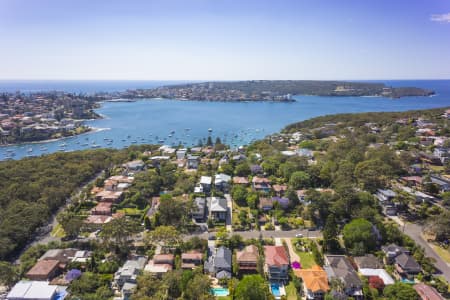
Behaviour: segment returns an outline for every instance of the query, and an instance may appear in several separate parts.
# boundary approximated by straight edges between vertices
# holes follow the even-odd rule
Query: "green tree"
[[[245,275],[241,281],[238,284],[235,291],[235,300],[253,300],[270,299],[274,299],[270,292],[269,288],[267,284],[261,275]]]
[[[339,232],[335,217],[332,213],[328,217],[324,227],[323,234],[323,251],[333,253],[339,250],[340,246],[339,247],[338,234]]]
[[[184,295],[183,299],[190,300],[214,300],[215,298],[210,292],[210,285],[211,285],[209,277],[206,275],[200,274],[196,274],[193,279],[189,282],[188,287],[184,292]]]
[[[290,178],[289,183],[289,184],[293,189],[298,190],[296,189],[309,188],[310,186],[310,175],[307,173],[303,171],[298,171],[293,173],[292,174]]]
[[[234,185],[231,191],[231,194],[234,201],[236,201],[237,204],[241,206],[247,206],[246,200],[247,198],[247,189],[244,187],[240,185]]]
[[[174,226],[159,226],[154,230],[149,232],[146,237],[149,242],[155,244],[162,244],[168,247],[176,247],[180,244],[181,240],[181,238],[180,234]]]
[[[361,219],[355,219],[350,222],[344,226],[343,233],[344,242],[347,249],[354,255],[363,255],[369,251],[373,250],[376,245],[376,238],[373,229],[373,225],[369,221],[359,218]]]
[[[83,224],[83,222],[80,217],[69,211],[65,211],[58,214],[57,219],[58,222],[61,226],[66,234],[67,237],[72,238],[78,236],[80,230]]]
[[[4,285],[8,287],[12,286],[19,278],[19,274],[18,274],[16,269],[11,263],[3,261],[0,261],[0,285]]]
[[[158,224],[167,226],[172,225],[180,228],[184,226],[187,222],[187,218],[189,210],[186,202],[177,199],[173,199],[171,195],[167,194],[161,196],[160,200],[160,204],[156,216]]]
[[[250,175],[251,174],[251,170],[249,166],[246,162],[242,162],[244,163],[239,163],[235,168],[235,175],[237,176],[246,177]]]
[[[105,224],[101,233],[101,237],[106,247],[112,250],[115,250],[116,253],[125,254],[127,253],[130,246],[129,241],[132,237],[132,235],[138,232],[140,228],[139,224],[135,220],[124,217],[119,217],[121,218],[116,218]]]
[[[383,295],[389,300],[412,300],[419,299],[419,296],[412,286],[408,284],[400,282],[396,282],[395,284],[387,286],[384,290]]]

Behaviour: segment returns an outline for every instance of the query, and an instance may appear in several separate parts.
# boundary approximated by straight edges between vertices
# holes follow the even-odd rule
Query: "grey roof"
[[[379,269],[383,268],[383,264],[379,261],[379,259],[372,254],[368,254],[368,255],[358,257],[354,257],[354,260],[358,267],[358,268],[369,269]]]
[[[227,201],[225,198],[211,197],[208,202],[209,202],[209,210],[212,212],[227,212]]]
[[[49,283],[45,281],[19,281],[11,290],[8,294],[7,299],[15,300],[16,299],[47,299],[49,300],[53,298],[57,290],[58,286],[54,285],[49,285]]]
[[[404,269],[405,269],[418,272],[422,271],[420,266],[413,257],[404,253],[402,253],[395,258],[395,262]]]
[[[327,275],[330,279],[334,277],[338,278],[345,284],[346,288],[359,288],[363,285],[359,277],[353,268],[349,260],[345,256],[341,255],[327,255],[326,258],[329,264],[324,267],[325,271],[326,271]]]
[[[395,197],[396,195],[397,194],[393,191],[389,189],[378,189],[378,193],[380,193],[386,196],[387,197]]]
[[[230,176],[226,174],[220,173],[222,174],[216,174],[215,177],[215,184],[221,183],[223,182],[227,183],[227,182],[231,181],[231,176]]]
[[[386,253],[394,253],[397,255],[401,254],[402,253],[411,253],[406,248],[399,246],[395,244],[389,244],[391,245],[383,246],[382,247],[382,251]]]
[[[192,211],[196,213],[204,213],[205,208],[206,204],[206,200],[205,198],[197,197],[194,199],[194,203]]]
[[[232,264],[232,255],[231,250],[225,247],[222,246],[217,249],[214,261],[214,264],[216,268],[223,268],[221,269],[231,268]]]

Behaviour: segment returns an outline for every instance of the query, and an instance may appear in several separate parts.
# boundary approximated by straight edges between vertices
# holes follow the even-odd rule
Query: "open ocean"
[[[42,155],[61,150],[61,144],[65,144],[64,150],[69,151],[85,149],[98,145],[105,147],[122,148],[134,144],[162,143],[169,145],[180,145],[191,146],[197,144],[199,140],[205,140],[209,134],[214,138],[219,137],[234,148],[279,131],[287,125],[291,123],[322,115],[340,113],[353,113],[373,111],[400,111],[450,106],[450,80],[413,80],[397,81],[378,81],[390,86],[415,86],[434,90],[437,95],[430,97],[407,97],[399,99],[393,99],[381,97],[337,97],[295,96],[296,102],[288,103],[256,102],[214,102],[163,100],[145,100],[134,102],[105,103],[96,111],[103,115],[104,119],[85,122],[90,126],[104,130],[56,141],[0,147],[0,160],[5,158],[7,151],[15,153],[14,159],[19,159],[28,155]],[[109,92],[140,88],[149,88],[182,82],[176,81],[0,81],[0,92],[14,92],[18,90],[26,92],[57,90],[78,93],[92,93],[98,91]],[[106,144],[109,138],[113,141],[110,145]],[[170,136],[171,131],[176,132]],[[212,132],[207,132],[210,127]]]

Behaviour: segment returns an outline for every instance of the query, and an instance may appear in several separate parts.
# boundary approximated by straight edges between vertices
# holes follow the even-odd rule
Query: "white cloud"
[[[434,22],[445,23],[450,23],[450,13],[445,13],[447,14],[435,14],[431,15],[430,20]]]

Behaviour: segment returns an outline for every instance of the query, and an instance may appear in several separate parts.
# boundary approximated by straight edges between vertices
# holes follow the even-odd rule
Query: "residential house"
[[[278,203],[279,206],[284,209],[287,209],[289,205],[289,199],[285,197],[272,197],[272,202],[275,203],[273,204]]]
[[[231,176],[222,173],[220,174],[216,174],[215,176],[215,180],[214,182],[216,190],[224,192],[227,192],[229,189],[229,185],[231,180]]]
[[[202,187],[202,191],[205,193],[209,193],[211,191],[212,177],[208,176],[201,176],[200,181],[200,186]]]
[[[229,161],[229,157],[226,153],[219,161],[219,165],[227,164]]]
[[[147,260],[147,258],[142,256],[137,257],[126,261],[124,265],[115,272],[114,277],[114,284],[121,290],[123,295],[126,300],[136,285],[136,281],[137,277],[143,270]]]
[[[323,300],[325,295],[330,289],[328,282],[327,273],[319,266],[316,265],[309,269],[295,269],[294,274],[298,277],[302,279],[303,289],[303,294],[307,300]]]
[[[203,254],[197,251],[189,251],[191,252],[183,253],[181,255],[181,268],[184,269],[193,269],[202,264],[203,260]]]
[[[263,173],[263,169],[260,165],[254,164],[256,165],[251,165],[250,168],[252,175],[259,175]]]
[[[407,254],[403,253],[401,253],[401,254],[395,257],[394,262],[395,269],[399,276],[403,278],[407,278],[411,279],[422,271],[421,267],[413,257]]]
[[[210,253],[209,260],[205,262],[204,267],[205,272],[210,274],[218,279],[227,278],[231,278],[232,272],[232,254],[231,250],[223,246],[215,249],[215,253]]]
[[[389,189],[378,189],[378,190],[375,196],[377,197],[383,209],[384,214],[388,216],[393,216],[397,214],[397,209],[395,205],[392,200],[396,196],[395,192]]]
[[[173,269],[174,261],[174,255],[172,254],[157,254],[155,255],[154,255],[152,260],[150,260],[146,266],[145,265],[144,271],[156,276],[160,277]]]
[[[128,162],[124,164],[123,165],[127,172],[134,172],[143,170],[145,166],[145,163],[141,160],[136,160]]]
[[[302,149],[298,149],[296,152],[298,156],[305,157],[309,159],[312,159],[313,157],[313,151],[305,148],[300,148]]]
[[[239,251],[237,251],[236,256],[237,263],[239,267],[239,271],[242,272],[256,272],[257,270],[257,266],[259,258],[259,252],[257,247],[253,245],[248,245],[250,246],[246,246],[243,250]]]
[[[201,197],[196,197],[194,200],[193,206],[191,212],[192,218],[196,220],[198,222],[203,222],[205,218],[206,210],[206,199]]]
[[[241,185],[246,186],[249,184],[248,178],[244,177],[233,177],[233,184],[237,185]]]
[[[110,216],[112,213],[112,203],[110,202],[100,202],[91,210],[91,214],[94,215],[105,215]]]
[[[411,255],[410,251],[403,247],[398,246],[395,244],[391,244],[383,247],[382,246],[382,250],[385,254],[385,259],[388,264],[394,264],[395,270],[399,277],[404,278],[412,278],[416,275],[422,271],[420,266]]]
[[[190,169],[198,169],[198,168],[200,161],[200,157],[198,156],[188,155],[187,158],[187,168]]]
[[[441,192],[445,192],[450,191],[450,182],[444,178],[440,176],[435,175],[431,175],[430,178],[432,183],[433,183],[439,187],[440,191]]]
[[[179,160],[184,159],[186,155],[187,151],[187,150],[183,148],[184,149],[178,149],[176,152],[176,158]]]
[[[419,158],[423,163],[425,163],[433,165],[442,165],[441,159],[438,157],[431,154],[425,153],[426,152],[421,152]],[[430,143],[431,145],[431,140]]]
[[[274,186],[273,184],[273,189],[275,193],[275,195],[279,197],[283,197],[286,192],[288,188],[288,186],[287,185],[283,185],[275,184]]]
[[[419,295],[422,300],[444,300],[445,298],[434,288],[424,283],[418,283],[413,286],[413,287]]]
[[[57,294],[59,287],[56,285],[51,285],[45,281],[33,281],[23,280],[16,283],[6,296],[6,300],[56,300]]]
[[[31,280],[38,281],[49,281],[51,280],[60,274],[61,269],[60,268],[60,264],[59,260],[53,259],[49,259],[47,260],[41,260],[36,263],[25,275],[25,277]]]
[[[419,188],[419,190],[422,186],[423,181],[422,177],[418,176],[406,176],[400,178],[400,182],[401,182],[409,187]]]
[[[232,158],[232,159],[235,163],[239,163],[244,161],[248,158],[245,155],[241,154],[236,154],[238,155],[234,155]]]
[[[227,205],[227,201],[225,198],[213,197],[209,197],[208,200],[208,207],[209,217],[213,220],[221,222],[225,222],[226,220],[228,209]]]
[[[59,269],[65,269],[67,265],[72,262],[86,263],[92,254],[90,251],[80,250],[73,248],[69,248],[65,249],[52,249],[48,250],[45,254],[40,257],[39,260],[55,260],[59,261]]]
[[[449,149],[447,148],[440,147],[436,147],[433,152],[433,155],[439,158],[443,165],[449,159],[450,155]]]
[[[358,269],[366,268],[373,269],[382,269],[383,265],[381,261],[376,257],[372,254],[367,254],[363,256],[354,257],[353,259]]]
[[[328,280],[330,281],[335,278],[341,280],[344,286],[344,292],[346,296],[351,297],[357,300],[364,298],[362,290],[363,285],[358,275],[354,269],[352,265],[346,256],[342,255],[325,255],[325,264],[324,269],[327,274]]]
[[[353,259],[358,270],[361,275],[367,277],[376,277],[380,278],[383,282],[385,286],[396,283],[389,274],[383,269],[384,265],[378,258],[371,254],[367,255],[358,257],[354,257]]]
[[[267,178],[255,176],[252,180],[252,189],[255,191],[266,192],[266,193],[270,192],[271,188],[271,184],[270,186],[271,181]]]
[[[264,211],[269,211],[273,209],[273,200],[270,198],[266,198],[264,197],[259,199],[259,209],[263,210]]]
[[[268,275],[270,281],[281,282],[287,282],[289,277],[288,273],[290,260],[287,252],[284,246],[264,246],[265,263],[264,268],[265,271]]]

